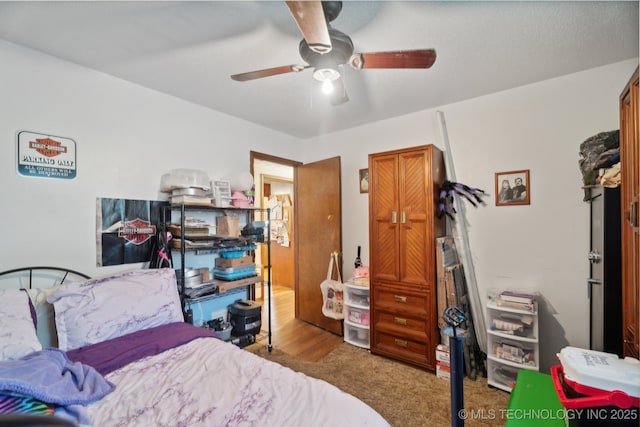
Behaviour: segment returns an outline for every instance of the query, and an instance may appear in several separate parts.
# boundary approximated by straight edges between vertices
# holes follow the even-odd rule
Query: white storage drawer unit
[[[519,369],[539,370],[539,331],[537,305],[534,299],[533,304],[511,304],[501,301],[499,297],[487,303],[487,364],[488,384],[506,391],[511,392]]]
[[[345,308],[344,331],[344,341],[356,346],[368,349],[370,348],[370,298],[369,281],[365,278],[355,278],[345,282]]]

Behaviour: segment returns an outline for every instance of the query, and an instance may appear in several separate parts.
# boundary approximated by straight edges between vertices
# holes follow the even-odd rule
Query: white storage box
[[[436,360],[436,376],[440,378],[450,379],[451,368],[450,367],[450,358],[449,347],[445,345],[439,344],[436,349],[436,354],[435,352]]]

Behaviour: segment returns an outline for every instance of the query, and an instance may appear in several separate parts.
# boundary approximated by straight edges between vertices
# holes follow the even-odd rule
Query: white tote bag
[[[325,316],[335,319],[344,319],[344,286],[341,278],[338,260],[338,253],[336,252],[331,254],[328,268],[327,277],[320,285],[323,297],[323,302],[322,311]],[[337,272],[338,280],[333,280],[332,277],[334,262]]]

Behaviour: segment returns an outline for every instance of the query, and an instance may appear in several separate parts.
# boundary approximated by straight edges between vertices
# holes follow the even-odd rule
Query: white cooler
[[[568,425],[593,426],[627,425],[632,426],[640,425],[639,415],[640,399],[640,361],[632,358],[619,359],[618,355],[573,347],[564,347],[558,355],[561,365],[551,367],[551,375],[560,401],[570,415],[568,421]]]

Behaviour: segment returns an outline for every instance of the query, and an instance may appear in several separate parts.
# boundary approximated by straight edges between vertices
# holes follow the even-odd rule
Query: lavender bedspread
[[[102,399],[89,405],[87,409],[94,426],[159,427],[209,427],[214,426],[273,427],[390,426],[379,414],[363,402],[328,383],[304,375],[248,352],[220,339],[202,338],[193,339],[185,338],[188,342],[147,357],[139,358],[107,373],[105,378],[116,385],[116,389]],[[115,367],[120,357],[105,356],[103,361],[96,361],[92,356],[85,359],[103,370]],[[212,335],[204,329],[185,325],[183,329],[194,329],[196,334]],[[145,352],[153,352],[154,343],[139,345]],[[93,346],[78,353],[93,352]],[[156,332],[164,334],[164,327]]]
[[[67,352],[68,359],[89,365],[96,369],[100,374],[105,375],[130,363],[147,356],[152,356],[202,337],[210,337],[217,338],[216,333],[204,328],[198,328],[186,323],[173,323],[139,331],[106,341],[77,349],[71,350]]]

